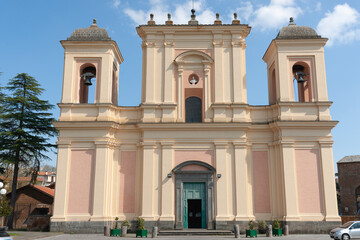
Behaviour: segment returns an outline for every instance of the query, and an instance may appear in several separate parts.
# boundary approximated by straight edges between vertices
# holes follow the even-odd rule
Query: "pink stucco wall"
[[[252,151],[253,161],[253,185],[254,185],[253,189],[254,193],[254,213],[271,213],[270,202],[270,187],[269,180],[270,182],[269,176],[268,153],[267,151]]]
[[[212,166],[214,166],[214,151],[212,150],[176,150],[175,153],[175,166],[176,166],[186,161],[195,160],[204,162]]]
[[[120,180],[119,209],[119,213],[135,213],[135,184],[136,178],[136,151],[121,151],[120,170]]]
[[[184,171],[207,171],[208,169],[206,167],[198,165],[189,165],[182,167],[181,170]]]
[[[71,152],[70,173],[69,189],[68,202],[68,213],[73,214],[90,214],[92,210],[93,186],[93,178],[94,158],[95,154],[94,150],[74,150]]]
[[[296,174],[298,193],[299,213],[322,213],[322,204],[320,183],[319,166],[319,151],[316,149],[296,149],[295,152],[296,170]]]

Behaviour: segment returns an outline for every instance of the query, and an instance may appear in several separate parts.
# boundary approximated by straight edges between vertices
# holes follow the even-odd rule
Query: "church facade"
[[[132,107],[123,107],[118,105],[119,67],[123,59],[117,43],[110,38],[105,29],[97,27],[96,20],[90,27],[75,30],[69,38],[60,42],[65,50],[63,86],[59,120],[54,124],[59,131],[57,173],[54,212],[51,222],[51,231],[102,232],[104,225],[114,221],[115,217],[132,222],[138,217],[144,218],[148,227],[155,225],[162,229],[184,229],[193,228],[216,229],[232,229],[235,223],[245,228],[249,220],[278,220],[289,225],[290,232],[325,231],[339,223],[334,176],[331,129],[338,123],[331,119],[325,72],[324,49],[327,39],[320,36],[310,27],[298,26],[291,20],[289,26],[283,27],[277,36],[270,44],[263,58],[267,65],[269,93],[269,106],[252,106],[247,103],[246,74],[246,40],[251,28],[237,20],[236,14],[231,24],[222,24],[218,17],[211,25],[199,25],[194,13],[187,25],[175,25],[170,18],[163,24],[156,24],[152,15],[148,24],[137,27],[138,34],[142,40],[142,88],[141,105]]]

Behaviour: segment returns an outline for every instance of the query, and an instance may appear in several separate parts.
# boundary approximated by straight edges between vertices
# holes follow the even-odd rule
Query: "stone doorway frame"
[[[214,176],[216,172],[215,168],[208,164],[200,161],[187,161],[182,163],[175,167],[172,171],[175,176],[175,229],[183,229],[183,182],[204,182],[206,187],[206,199],[207,203],[206,210],[207,215],[206,218],[206,229],[214,229],[215,224],[214,213]],[[206,168],[208,170],[202,171],[182,171],[181,169],[188,165],[196,165],[201,166]]]

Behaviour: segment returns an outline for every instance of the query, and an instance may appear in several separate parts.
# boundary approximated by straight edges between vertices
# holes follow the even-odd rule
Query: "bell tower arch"
[[[324,49],[327,39],[317,34],[315,30],[310,27],[304,26],[297,26],[291,17],[289,25],[282,28],[276,38],[272,41],[265,54],[263,60],[267,63],[269,94],[269,103],[273,104],[277,102],[323,102],[328,101],[325,67]]]
[[[105,29],[98,27],[95,18],[93,24],[88,28],[80,28],[75,30],[67,40],[60,41],[65,50],[63,87],[61,103],[73,103],[77,104],[92,103],[104,103],[117,105],[119,66],[124,60],[117,45],[108,35]]]

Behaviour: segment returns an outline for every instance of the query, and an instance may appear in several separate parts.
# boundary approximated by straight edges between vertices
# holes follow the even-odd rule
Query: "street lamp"
[[[0,182],[0,189],[1,187],[0,193],[1,195],[5,195],[7,191],[6,190],[6,189],[2,187],[4,186],[3,182]]]

